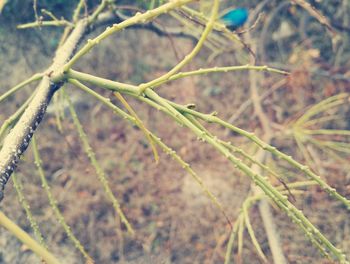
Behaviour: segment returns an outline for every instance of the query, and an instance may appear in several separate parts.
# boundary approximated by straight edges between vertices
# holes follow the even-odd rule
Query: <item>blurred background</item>
[[[49,107],[47,115],[37,131],[38,144],[46,175],[64,217],[96,263],[223,263],[230,230],[220,211],[215,208],[188,174],[167,155],[161,154],[160,164],[155,164],[151,148],[141,131],[113,113],[86,94],[68,85],[66,90],[72,99],[99,161],[108,176],[111,187],[137,234],[136,238],[131,238],[119,223],[90,163],[85,155],[67,109],[63,133],[58,132],[53,108]],[[241,7],[249,9],[249,19],[237,32],[245,44],[254,48],[256,64],[279,68],[292,73],[288,76],[264,73],[260,78],[258,90],[260,95],[265,94],[263,108],[271,122],[281,127],[286,126],[313,104],[338,93],[350,91],[350,2],[346,0],[309,1],[328,21],[335,33],[329,30],[307,11],[291,1],[235,1],[221,0],[220,11]],[[195,46],[193,37],[160,36],[151,30],[131,28],[114,35],[102,42],[75,66],[77,70],[118,81],[136,84],[151,80],[167,72]],[[234,222],[242,204],[250,192],[250,180],[236,170],[211,147],[198,141],[189,131],[179,126],[166,116],[131,98],[127,98],[145,124],[188,162],[222,203],[229,218]],[[0,90],[1,94],[19,82],[50,65],[63,29],[46,27],[18,30],[17,25],[35,20],[32,1],[13,0],[5,4],[0,15]],[[242,110],[241,104],[250,99],[250,84],[248,71],[241,71],[184,78],[160,87],[160,94],[181,104],[195,103],[199,111],[207,113],[217,111],[222,119],[229,120],[241,128],[261,134],[260,124],[250,104]],[[24,192],[50,250],[65,263],[83,263],[84,259],[74,247],[55,218],[43,189],[29,148],[16,172],[24,187]],[[350,252],[350,225],[347,211],[317,187],[311,187],[294,202],[329,239],[346,252]],[[282,246],[289,263],[328,263],[285,215],[277,209],[273,211],[280,234]],[[226,41],[221,51],[216,53],[207,45],[185,69],[192,70],[207,67],[249,64],[249,51],[243,44]],[[348,169],[349,158],[345,155],[342,162],[321,152],[318,167],[328,183],[345,196],[350,196],[350,176]],[[0,263],[38,263],[38,258],[7,231],[0,227]],[[13,185],[9,182],[1,209],[27,232],[33,234],[24,211],[19,203]],[[55,0],[51,1],[37,0],[37,10],[44,8],[57,16],[69,19],[78,1]],[[34,90],[34,83],[0,105],[0,123],[4,122]],[[258,209],[254,206],[250,211],[252,224],[264,252],[272,258]],[[273,144],[300,161],[306,162],[294,140],[277,136]],[[242,147],[250,144],[242,138],[216,126],[210,126],[211,132]],[[250,240],[245,233],[243,263],[261,263]],[[339,110],[339,118],[329,126],[349,130],[349,106],[343,105]],[[150,1],[116,1],[116,6],[145,10],[150,8]],[[288,182],[303,179],[302,175],[295,174],[282,164],[279,170]],[[164,15],[156,20],[168,27],[181,25],[172,17]],[[205,13],[211,0],[192,5]],[[91,13],[100,1],[87,1],[87,11]],[[95,36],[104,29],[97,27],[88,37]],[[110,97],[112,93],[95,88],[103,95]],[[125,15],[132,15],[134,11],[122,9]],[[155,7],[160,1],[153,1]]]

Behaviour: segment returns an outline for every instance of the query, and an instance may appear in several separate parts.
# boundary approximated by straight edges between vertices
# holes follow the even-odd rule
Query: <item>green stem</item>
[[[224,264],[228,264],[230,263],[232,248],[233,250],[233,244],[236,236],[238,232],[238,230],[243,220],[243,216],[244,215],[240,214],[235,223],[231,232],[231,233],[227,247],[225,256],[225,260]]]
[[[80,0],[78,4],[73,13],[72,20],[74,24],[78,22],[77,21],[79,20],[79,15],[84,5],[86,0]]]
[[[337,135],[346,136],[350,136],[350,130],[346,130],[328,129],[313,129],[311,130],[307,129],[303,129],[303,131],[302,132],[309,135]]]
[[[256,249],[259,256],[265,264],[266,262],[267,264],[267,259],[262,250],[256,237],[252,226],[250,220],[248,210],[249,206],[250,208],[249,204],[243,204],[243,212],[245,224],[248,232],[251,238],[253,244]]]
[[[97,8],[89,18],[88,21],[89,24],[93,24],[94,22],[97,18],[100,13],[105,9],[108,4],[109,0],[102,0],[101,4],[97,7]]]
[[[33,94],[23,103],[21,107],[17,109],[15,113],[5,120],[0,129],[0,140],[2,139],[6,132],[9,128],[11,126],[16,122],[23,113],[33,98],[34,98],[35,92],[33,92]]]
[[[71,229],[66,222],[62,214],[57,205],[57,202],[53,196],[51,192],[50,188],[46,179],[44,171],[42,167],[42,163],[38,149],[35,137],[33,135],[32,143],[34,158],[36,166],[38,170],[42,185],[47,195],[50,205],[54,212],[56,217],[61,225],[65,231],[68,237],[73,243],[75,246],[83,255],[87,260],[88,261],[92,260],[92,259],[85,250],[83,246],[80,242],[75,236],[72,232]]]
[[[63,20],[55,20],[51,21],[37,21],[25,24],[19,25],[16,27],[19,29],[24,29],[37,27],[48,26],[62,27],[67,26],[74,27],[74,24],[70,23],[69,21]]]
[[[319,243],[328,249],[336,258],[344,263],[347,263],[346,256],[329,241],[304,215],[301,211],[296,208],[293,204],[289,202],[287,197],[283,195],[268,182],[266,181],[264,177],[251,170],[248,166],[231,154],[227,148],[220,144],[217,138],[211,137],[197,127],[184,117],[169,103],[164,99],[159,96],[153,91],[150,88],[145,91],[146,96],[166,108],[171,115],[175,115],[179,119],[201,139],[207,142],[215,148],[230,161],[240,170],[251,178],[255,184],[259,186],[280,208],[284,210],[291,219],[301,228],[314,244]],[[265,142],[263,149],[268,149]]]
[[[256,144],[263,149],[271,153],[277,157],[286,161],[291,165],[301,171],[311,179],[317,182],[330,196],[335,198],[341,202],[350,210],[350,201],[343,196],[339,194],[336,190],[323,181],[320,176],[311,171],[310,168],[300,163],[295,160],[290,156],[278,150],[277,148],[266,143],[259,138],[253,133],[246,131],[235,126],[229,123],[224,121],[217,117],[213,115],[200,113],[192,109],[187,108],[184,106],[165,100],[172,106],[179,111],[184,113],[188,113],[208,122],[209,123],[215,123],[220,125],[247,138]]]
[[[150,135],[151,139],[167,154],[171,156],[176,161],[180,164],[182,168],[188,172],[215,206],[222,212],[228,222],[230,223],[230,221],[224,210],[223,206],[220,203],[216,197],[207,187],[204,183],[200,176],[192,169],[190,165],[183,160],[176,152],[165,144],[161,139],[145,128],[146,133]],[[141,127],[137,120],[134,116],[128,114],[115,105],[111,103],[109,99],[102,96],[76,80],[68,79],[68,83],[69,82],[79,88],[88,93],[96,98],[109,108],[114,112],[119,115],[128,120],[135,125]]]
[[[12,221],[8,218],[6,216],[3,212],[0,211],[0,225],[1,225],[13,234],[29,248],[36,254],[41,258],[48,264],[60,264],[60,262],[53,255],[37,242],[32,238],[23,230]]]
[[[253,70],[257,71],[261,71],[275,73],[285,75],[289,75],[289,73],[285,71],[269,67],[265,65],[261,66],[252,65],[246,64],[248,65],[233,66],[221,67],[217,67],[201,69],[187,72],[182,72],[175,74],[168,79],[171,80],[175,80],[186,77],[195,75],[199,75],[211,73],[226,73],[232,71]]]
[[[145,89],[150,88],[154,87],[153,86],[168,80],[168,79],[186,65],[198,54],[202,47],[206,39],[212,30],[217,17],[219,6],[219,0],[214,0],[214,3],[212,8],[212,12],[209,20],[199,40],[196,45],[190,53],[180,62],[168,72],[165,74],[147,83],[140,84],[139,86],[139,90],[140,94],[144,93]]]
[[[155,92],[150,89],[145,90],[145,97],[139,96],[137,92],[135,94],[135,86],[129,85],[126,90],[125,85],[95,77],[91,77],[83,73],[86,81],[90,82],[105,88],[116,91],[122,91],[139,99],[163,111],[172,117],[177,121],[191,129],[197,137],[209,143],[228,159],[234,166],[238,168],[252,179],[282,210],[286,212],[289,217],[296,223],[316,246],[324,253],[323,247],[328,249],[337,259],[346,264],[346,256],[322,235],[318,229],[305,217],[303,213],[296,208],[289,202],[287,197],[279,192],[269,183],[261,175],[257,174],[246,165],[230,153],[228,149],[220,143],[218,139],[209,135],[200,129],[186,118],[182,115],[186,113],[211,123],[216,123],[242,135],[246,137],[263,149],[272,153],[278,157],[285,160],[303,172],[318,183],[322,188],[345,204],[350,208],[348,200],[339,194],[322,180],[319,176],[315,174],[307,167],[299,163],[289,156],[279,151],[274,147],[266,143],[254,135],[254,134],[238,128],[212,115],[203,114],[194,110],[159,97]]]
[[[70,69],[66,74],[66,78],[76,79],[77,80],[101,86],[106,89],[119,92],[121,93],[134,94],[138,94],[138,90],[136,86],[119,82],[113,81],[103,78],[98,77],[88,74],[80,72]]]
[[[318,183],[330,196],[334,197],[345,205],[350,211],[350,201],[341,195],[333,188],[329,186],[326,182],[322,180],[320,176],[311,171],[307,166],[303,165],[295,160],[290,156],[280,151],[276,148],[266,143],[252,133],[242,129],[222,120],[214,115],[210,114],[205,114],[186,107],[165,99],[163,101],[174,108],[174,111],[168,113],[176,118],[180,115],[177,111],[181,113],[187,113],[205,121],[209,123],[215,123],[220,125],[249,139],[263,149],[284,160],[294,167],[297,168],[310,178]],[[91,75],[70,70],[67,74],[69,77],[94,84],[106,89],[123,93],[123,92],[135,97],[160,110],[165,110],[164,105],[155,104],[154,102],[138,94],[136,86],[115,82],[107,79],[96,77]],[[148,91],[152,91],[149,88]],[[177,121],[181,123],[178,119]]]
[[[43,75],[42,73],[36,73],[38,74],[34,74],[33,76],[26,80],[20,83],[9,90],[2,95],[0,97],[0,103],[14,93],[18,90],[22,88],[28,84],[34,81],[41,79]]]
[[[112,203],[113,207],[123,223],[126,227],[129,233],[133,235],[135,233],[131,225],[127,219],[120,206],[120,204],[110,188],[108,181],[104,172],[97,160],[95,154],[92,149],[88,141],[88,139],[79,120],[76,112],[67,94],[65,92],[65,97],[69,104],[69,108],[71,115],[73,119],[73,122],[77,130],[85,151],[89,159],[97,174],[99,180],[103,186],[105,193]]]
[[[25,211],[27,216],[27,218],[34,232],[35,237],[36,237],[39,242],[43,247],[47,248],[47,246],[45,243],[44,239],[40,230],[38,224],[34,218],[30,209],[28,202],[25,198],[23,192],[22,193],[23,188],[15,173],[13,173],[12,178],[14,185],[15,188],[17,193],[18,199],[22,207]]]
[[[117,24],[115,24],[111,27],[107,27],[105,31],[94,39],[89,39],[86,44],[82,47],[64,67],[64,71],[66,71],[72,67],[80,58],[88,52],[94,47],[101,41],[114,33],[133,25],[140,23],[144,23],[160,15],[185,4],[186,4],[191,2],[195,0],[179,0],[175,1],[172,1],[157,8],[152,10],[147,11],[143,14],[139,13],[132,17]]]

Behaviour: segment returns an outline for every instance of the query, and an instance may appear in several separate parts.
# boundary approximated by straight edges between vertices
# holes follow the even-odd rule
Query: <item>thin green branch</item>
[[[297,181],[299,182],[289,183],[286,184],[288,188],[290,188],[292,192],[292,189],[301,188],[304,187],[317,185],[317,183],[313,181]],[[281,190],[285,187],[283,186],[279,186],[277,187],[275,188]]]
[[[211,73],[226,73],[232,71],[253,70],[257,71],[261,71],[275,73],[285,75],[289,75],[289,72],[284,71],[266,66],[267,65],[261,66],[252,65],[246,64],[248,65],[233,66],[221,67],[217,67],[202,69],[186,72],[182,72],[175,74],[168,79],[171,80],[177,80],[177,79],[195,75],[199,75]]]
[[[196,45],[190,53],[181,61],[168,72],[165,74],[147,83],[140,84],[139,87],[138,85],[140,94],[144,93],[145,89],[150,88],[169,79],[170,77],[176,73],[186,65],[198,54],[202,47],[206,39],[212,30],[217,17],[219,6],[219,0],[214,0],[214,2],[210,18],[199,40]]]
[[[148,98],[136,95],[134,91],[129,92],[134,89],[129,89],[128,94],[132,95],[158,109],[164,111],[171,116],[177,121],[188,127],[200,138],[207,141],[216,148],[236,166],[246,174],[251,177],[254,182],[271,198],[277,203],[279,207],[285,211],[288,215],[304,232],[308,236],[312,243],[319,247],[322,253],[324,252],[323,247],[327,248],[337,259],[346,263],[346,258],[341,251],[336,248],[306,219],[304,215],[291,204],[286,197],[275,189],[259,175],[252,171],[238,159],[233,156],[228,150],[219,143],[217,139],[211,137],[201,130],[196,126],[183,117],[181,113],[187,113],[211,123],[217,123],[247,137],[265,150],[269,151],[279,157],[284,159],[307,174],[312,176],[322,187],[331,193],[337,192],[330,187],[309,170],[307,167],[300,164],[285,154],[280,152],[275,148],[263,142],[253,134],[233,126],[212,115],[203,114],[183,106],[168,101],[158,96],[156,93],[149,89],[144,92]],[[96,82],[96,78],[91,78],[85,75],[85,80],[106,88],[105,81],[101,82]],[[109,81],[107,88],[113,90],[120,90],[119,84]],[[343,197],[338,194],[341,200],[347,202],[346,198]]]
[[[183,122],[183,124],[194,132],[198,137],[204,141],[206,141],[216,149],[232,163],[236,167],[252,179],[254,183],[260,187],[279,207],[285,211],[290,218],[304,231],[306,235],[310,238],[311,242],[316,241],[326,248],[340,261],[346,262],[346,256],[327,239],[304,215],[301,211],[296,208],[293,204],[289,202],[287,197],[274,188],[264,177],[251,170],[251,168],[249,167],[234,156],[215,138],[210,137],[207,133],[199,129],[187,119],[180,114],[173,106],[150,89],[146,89],[145,94],[146,96],[155,102],[166,108],[171,115],[174,115]],[[270,148],[266,148],[266,143],[264,143],[264,149],[268,150]],[[227,124],[219,119],[219,123]],[[343,199],[348,200],[340,195],[339,196]],[[325,183],[320,178],[319,180]]]
[[[280,74],[285,75],[289,75],[289,73],[288,72],[273,68],[266,66],[256,66],[247,64],[247,65],[238,66],[218,67],[208,68],[204,69],[200,69],[192,71],[184,72],[180,72],[171,76],[171,77],[163,79],[158,82],[151,83],[151,82],[147,83],[149,88],[150,87],[154,88],[156,87],[168,82],[168,81],[172,81],[191,76],[208,74],[213,73],[225,73],[233,71],[238,71],[249,70],[262,71]]]
[[[342,164],[342,165],[345,169],[349,164],[348,165],[348,160],[340,155],[345,153],[342,151],[335,150],[328,146],[324,146],[322,143],[324,142],[322,141],[318,141],[314,140],[316,139],[310,138],[310,142],[313,143],[314,146],[321,151],[326,153],[331,157],[338,162],[340,162],[339,165]],[[336,153],[339,152],[341,153]]]
[[[313,119],[305,122],[303,123],[303,127],[308,127],[316,125],[319,125],[326,122],[333,121],[338,119],[339,121],[342,117],[339,115],[332,115],[328,116],[325,116],[318,118]]]
[[[245,204],[243,204],[243,212],[245,224],[248,232],[251,238],[253,244],[256,249],[259,256],[265,264],[266,262],[267,264],[267,259],[262,250],[256,237],[252,226],[250,222],[248,210],[249,205]]]
[[[309,141],[316,145],[321,149],[323,149],[326,147],[334,150],[340,152],[350,154],[350,143],[341,142],[331,141],[320,140],[312,138],[310,138]]]
[[[44,171],[42,167],[42,163],[38,149],[35,137],[33,135],[32,141],[32,145],[35,163],[42,183],[42,187],[43,187],[47,195],[50,205],[53,210],[58,221],[61,225],[65,231],[68,237],[73,243],[75,247],[79,250],[86,259],[89,262],[93,262],[92,259],[85,250],[83,246],[80,242],[75,236],[66,222],[62,214],[57,205],[57,202],[53,196],[47,181],[45,175]]]
[[[232,145],[231,142],[227,142],[220,140],[220,143],[227,147],[230,150],[235,153],[237,153],[239,154],[254,164],[258,165],[260,168],[266,171],[274,177],[279,181],[284,184],[284,183],[281,176],[280,176],[274,171],[268,167],[268,166],[257,160],[252,156],[247,153],[242,149]]]
[[[10,89],[2,95],[0,97],[0,103],[7,98],[17,91],[22,88],[28,84],[32,83],[33,82],[42,78],[43,74],[41,73],[37,73],[33,75],[33,76],[26,80],[22,82]]]
[[[102,86],[103,88],[122,93],[133,94],[137,94],[138,92],[137,86],[132,85],[114,81],[99,77],[85,73],[80,72],[70,69],[66,74],[66,78],[68,79],[69,78]]]
[[[138,125],[138,126],[143,132],[151,147],[154,157],[156,164],[159,162],[159,157],[158,152],[155,145],[153,140],[149,132],[141,120],[133,109],[127,102],[121,94],[117,92],[114,93],[118,99],[124,106],[128,111],[135,119]]]
[[[34,218],[30,209],[30,207],[28,201],[26,200],[22,191],[23,187],[19,180],[17,179],[17,175],[13,172],[12,178],[14,185],[15,188],[17,193],[18,199],[22,207],[25,211],[28,220],[32,229],[33,229],[35,237],[36,237],[39,242],[43,247],[47,248],[47,245],[46,245],[42,234],[39,228],[38,224]]]
[[[231,257],[231,253],[233,248],[234,241],[240,227],[243,220],[243,216],[244,215],[240,214],[235,223],[231,232],[229,240],[227,247],[225,256],[225,260],[224,264],[229,264],[230,262]]]
[[[303,143],[302,136],[301,134],[295,131],[294,132],[294,138],[300,151],[306,162],[306,164],[312,168],[316,168],[315,163],[309,152],[305,147]]]
[[[87,0],[80,0],[78,4],[73,13],[72,20],[74,24],[79,20],[79,16],[82,8],[83,8],[84,4],[86,4],[85,1]]]
[[[238,243],[237,247],[238,247],[237,251],[238,261],[236,262],[241,263],[242,263],[243,248],[244,234],[244,216],[242,216],[240,223],[239,221],[238,234]]]
[[[74,26],[78,23],[79,19],[79,17],[81,10],[85,4],[85,8],[86,6],[86,0],[80,0],[78,4],[74,10],[72,17],[72,19],[71,19]],[[61,47],[66,40],[69,35],[69,34],[72,30],[74,28],[68,25],[67,25],[64,30],[64,31],[61,36],[58,46],[59,47]]]
[[[67,94],[64,95],[69,104],[69,108],[71,115],[73,119],[73,122],[78,132],[79,137],[82,142],[84,150],[90,160],[91,164],[94,168],[107,196],[112,203],[113,207],[130,234],[134,235],[134,231],[126,217],[123,212],[117,199],[114,195],[111,189],[110,189],[108,181],[105,174],[103,170],[99,164],[91,147],[88,141],[88,139],[79,120],[76,112],[72,104],[72,103]]]
[[[204,183],[202,179],[197,174],[190,166],[190,165],[183,160],[176,152],[161,141],[161,139],[156,137],[155,135],[151,134],[152,137],[155,141],[164,151],[166,153],[171,156],[181,165],[183,169],[187,171],[199,185],[202,190],[208,197],[213,203],[222,213],[229,224],[232,228],[232,224],[223,207],[220,203],[217,198],[207,187]]]
[[[41,9],[41,11],[42,13],[47,15],[48,16],[53,20],[55,21],[59,21],[59,20],[52,12],[45,9]]]
[[[6,216],[3,212],[0,211],[0,224],[14,235],[23,243],[48,264],[60,264],[60,262],[53,255],[37,242],[32,238],[23,230],[12,221],[8,218]]]
[[[23,24],[17,26],[18,29],[24,29],[37,27],[48,26],[63,27],[67,26],[72,27],[75,25],[70,22],[65,20],[54,20],[52,21],[37,21],[29,23]]]
[[[33,0],[33,8],[36,22],[37,21],[39,21],[39,18],[37,10],[37,0]]]
[[[284,71],[266,66],[242,65],[244,66],[213,67],[215,68],[198,69],[194,71],[182,72],[173,75],[167,79],[161,81],[156,84],[152,84],[153,89],[154,88],[163,84],[169,81],[179,80],[178,79],[196,75],[200,75],[212,73],[224,73],[232,71],[251,70],[271,72],[286,75],[290,74]],[[70,70],[66,72],[65,77],[91,83],[113,91],[117,91],[121,93],[136,94],[138,90],[138,86],[109,80],[104,78],[96,77],[96,76],[81,72],[70,69]]]
[[[102,0],[101,4],[98,6],[91,16],[89,16],[88,22],[89,24],[93,24],[97,18],[100,13],[105,9],[110,1],[111,0]]]
[[[311,130],[307,129],[303,129],[302,132],[308,135],[333,135],[333,136],[337,135],[346,136],[350,136],[350,130],[346,130],[328,129],[313,129]]]
[[[310,168],[300,163],[295,160],[290,156],[278,150],[277,148],[267,144],[259,138],[253,133],[246,131],[235,126],[213,115],[201,113],[192,109],[187,108],[184,106],[165,100],[172,106],[179,111],[183,113],[188,113],[197,117],[209,123],[215,123],[222,126],[247,138],[256,144],[263,149],[284,160],[294,167],[298,169],[307,175],[311,179],[316,181],[330,196],[335,198],[341,202],[350,210],[350,201],[343,196],[339,194],[336,190],[323,181],[320,176],[311,171]]]
[[[27,107],[34,97],[35,93],[34,91],[33,94],[23,103],[21,107],[16,110],[16,112],[6,119],[2,125],[0,129],[0,141],[4,136],[5,134],[8,130],[19,118],[23,113]]]
[[[196,118],[190,115],[185,113],[184,116],[187,118],[195,125],[201,130],[205,132],[208,135],[213,138],[215,138],[224,146],[229,150],[234,153],[238,153],[239,154],[250,161],[254,164],[258,165],[259,167],[268,172],[273,176],[285,187],[287,191],[289,191],[288,186],[283,182],[282,177],[261,162],[260,162],[250,155],[241,149],[232,145],[231,142],[226,142],[217,138],[210,133]]]
[[[323,100],[309,109],[295,122],[294,126],[301,127],[306,121],[310,120],[310,118],[320,113],[342,104],[346,102],[346,100],[349,96],[349,94],[345,93],[341,93]]]
[[[243,229],[239,232],[243,234],[244,226],[240,227],[241,222],[246,222],[246,226],[249,234],[254,237],[255,242],[258,246],[259,250],[262,252],[260,247],[255,236],[249,220],[248,210],[258,201],[267,198],[266,194],[262,193],[260,194],[256,194],[245,199],[243,203],[242,208],[237,218],[232,231],[231,232],[230,238],[227,246],[225,258],[225,264],[229,264],[230,262],[231,254],[233,246],[233,243],[239,227]],[[307,181],[302,182],[297,182],[289,184],[288,183],[288,187],[293,194],[302,194],[305,193],[298,190],[292,188],[299,188],[317,184],[315,182]],[[239,247],[238,245],[239,250],[237,251],[242,252],[240,244],[243,244],[243,236],[242,241],[238,241]],[[322,254],[329,257],[325,251],[320,247]],[[318,248],[320,244],[316,241],[314,241],[317,245]],[[280,193],[287,193],[287,191],[283,191]],[[278,190],[282,188],[277,187]],[[248,225],[247,223],[248,220]]]
[[[64,71],[68,71],[80,58],[88,52],[94,47],[101,41],[114,33],[133,25],[140,23],[144,23],[155,18],[160,15],[168,12],[171,10],[188,3],[192,2],[194,0],[178,0],[176,1],[172,1],[161,6],[155,9],[146,11],[145,13],[138,13],[134,16],[117,24],[115,24],[111,27],[107,27],[105,31],[94,39],[89,39],[86,44],[82,47],[64,67]]]
[[[206,186],[200,176],[198,176],[196,172],[191,168],[189,164],[184,161],[176,152],[165,144],[161,139],[145,128],[147,132],[155,143],[159,145],[164,152],[172,157],[176,161],[180,164],[182,168],[186,170],[193,178],[195,180],[202,190],[213,203],[223,214],[228,222],[230,223],[230,221],[224,210],[224,209],[216,197]],[[76,80],[68,79],[68,82],[88,93],[93,96],[102,103],[111,109],[112,111],[121,116],[125,119],[129,121],[134,125],[139,126],[138,122],[134,116],[128,114],[112,103],[110,101],[108,98],[106,98],[95,92],[83,84]]]
[[[255,134],[239,128],[227,122],[226,122],[212,114],[205,114],[194,110],[182,105],[161,98],[157,96],[163,103],[174,108],[173,111],[166,111],[167,107],[161,104],[157,103],[156,104],[147,98],[138,95],[137,91],[133,85],[125,84],[112,81],[107,79],[96,77],[91,75],[71,70],[67,74],[67,76],[81,81],[85,81],[106,89],[128,94],[135,97],[140,100],[145,102],[155,108],[166,112],[173,117],[177,118],[177,122],[183,123],[178,119],[181,113],[187,113],[205,121],[209,123],[215,123],[226,128],[247,138],[263,149],[284,160],[294,167],[301,171],[311,179],[316,181],[330,196],[334,197],[345,205],[350,211],[350,201],[340,194],[333,188],[323,181],[320,176],[311,171],[310,168],[298,162],[288,155],[280,151],[276,148],[266,143],[255,135]],[[150,89],[148,89],[149,93],[151,93]],[[335,101],[333,97],[331,101]],[[153,91],[153,95],[156,96],[156,95]],[[315,113],[313,110],[311,114]],[[327,107],[329,107],[328,103]]]

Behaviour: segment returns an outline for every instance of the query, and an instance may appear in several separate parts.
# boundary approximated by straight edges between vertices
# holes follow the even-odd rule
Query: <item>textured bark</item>
[[[21,156],[26,150],[35,131],[45,115],[46,109],[54,93],[61,87],[63,83],[56,83],[51,81],[51,77],[56,77],[63,74],[63,66],[73,54],[73,53],[79,42],[85,34],[87,27],[86,19],[79,21],[65,42],[57,51],[52,64],[45,72],[46,73],[35,91],[35,95],[33,99],[30,103],[27,108],[14,127],[9,133],[4,140],[3,146],[0,152],[0,202],[3,198],[5,185],[14,171]]]

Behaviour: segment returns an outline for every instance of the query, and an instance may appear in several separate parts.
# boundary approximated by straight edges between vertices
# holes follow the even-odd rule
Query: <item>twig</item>
[[[214,26],[218,12],[219,6],[219,0],[215,0],[212,8],[212,12],[209,20],[198,42],[191,52],[181,61],[168,72],[165,74],[147,83],[140,84],[138,87],[139,89],[139,93],[142,94],[144,93],[145,89],[152,87],[158,83],[161,83],[167,80],[181,69],[186,65],[198,54],[202,47],[206,39],[212,30]]]
[[[194,180],[195,180],[202,190],[213,203],[223,214],[229,223],[230,223],[229,219],[226,214],[222,206],[216,197],[207,187],[204,183],[200,176],[192,169],[190,165],[183,160],[175,151],[168,146],[159,138],[150,131],[145,128],[146,132],[150,135],[153,141],[167,154],[171,156],[174,160],[180,164],[182,168],[188,172]],[[112,110],[117,114],[128,120],[137,126],[141,125],[136,121],[134,116],[130,115],[123,111],[115,105],[111,103],[109,99],[104,97],[97,93],[92,90],[83,84],[76,80],[68,79],[68,81],[77,87],[88,93],[96,98]]]
[[[145,126],[136,113],[133,109],[127,102],[124,98],[120,93],[116,92],[115,95],[118,99],[124,106],[128,111],[135,119],[135,120],[138,124],[139,128],[142,130],[151,146],[156,164],[158,164],[159,160],[159,157],[158,152],[154,143],[154,141]]]
[[[75,25],[65,20],[54,20],[52,21],[37,21],[25,24],[19,25],[16,27],[19,29],[24,29],[37,27],[48,26],[64,27],[67,26],[73,27]]]
[[[180,113],[187,113],[196,117],[209,123],[214,123],[219,125],[243,136],[253,142],[262,149],[271,153],[275,156],[285,161],[302,172],[308,177],[318,183],[321,187],[324,190],[331,196],[335,198],[345,205],[350,211],[350,201],[340,194],[333,188],[323,181],[320,176],[311,171],[308,167],[300,163],[288,155],[282,152],[275,147],[263,141],[253,133],[239,128],[219,118],[213,114],[205,114],[188,107],[160,97],[158,96],[163,102],[172,107],[179,112],[171,116],[181,123],[182,123],[178,118]],[[116,91],[130,95],[146,103],[159,110],[163,110],[164,106],[158,104],[148,98],[139,95],[138,93],[137,86],[117,82],[88,74],[70,70],[66,75],[67,77],[87,82],[112,91]],[[151,91],[147,92],[151,94]],[[172,113],[166,112],[170,114]]]
[[[23,209],[25,210],[27,218],[33,231],[36,238],[43,247],[47,248],[47,246],[45,242],[42,234],[40,230],[37,222],[34,218],[32,213],[30,209],[30,206],[24,195],[22,191],[23,187],[19,180],[17,179],[17,175],[13,172],[12,178],[14,185],[15,188],[17,193],[18,199]]]
[[[86,259],[89,262],[93,262],[92,259],[86,251],[81,243],[76,237],[71,230],[71,229],[66,222],[59,208],[58,207],[57,202],[54,198],[50,190],[42,165],[42,163],[39,152],[35,137],[33,137],[32,144],[35,163],[42,183],[42,186],[46,193],[51,207],[58,221],[61,225],[65,231],[68,237],[73,243],[75,247],[79,250]]]
[[[64,67],[64,71],[68,71],[80,58],[88,52],[94,47],[101,41],[114,33],[119,31],[130,26],[143,22],[143,23],[175,8],[193,1],[194,0],[179,0],[177,1],[173,1],[163,5],[155,9],[146,12],[142,14],[138,13],[133,17],[122,22],[118,24],[114,24],[112,27],[108,27],[102,34],[93,39],[89,39],[87,43],[82,47]]]
[[[7,98],[17,91],[22,88],[28,84],[32,83],[33,82],[42,78],[43,76],[43,74],[41,73],[36,73],[38,74],[34,74],[33,76],[26,80],[22,82],[10,89],[2,95],[0,97],[0,103]]]
[[[55,21],[59,21],[59,19],[51,12],[45,9],[41,9],[41,12],[45,14],[51,18],[51,19]]]
[[[7,217],[4,213],[0,211],[0,224],[8,230],[13,234],[26,245],[35,253],[41,258],[48,264],[60,264],[60,263],[56,257],[55,257],[42,246],[28,235],[28,234]]]
[[[72,103],[67,94],[64,94],[66,99],[69,104],[69,110],[73,120],[73,122],[78,132],[79,137],[82,142],[84,151],[89,159],[91,164],[94,168],[96,172],[98,178],[101,183],[108,198],[112,203],[113,207],[120,218],[122,222],[126,227],[128,232],[132,235],[135,233],[131,225],[127,219],[120,206],[119,202],[113,193],[108,183],[107,177],[106,177],[105,173],[97,160],[95,154],[92,149],[88,141],[88,139],[79,120],[76,112],[72,104]]]

